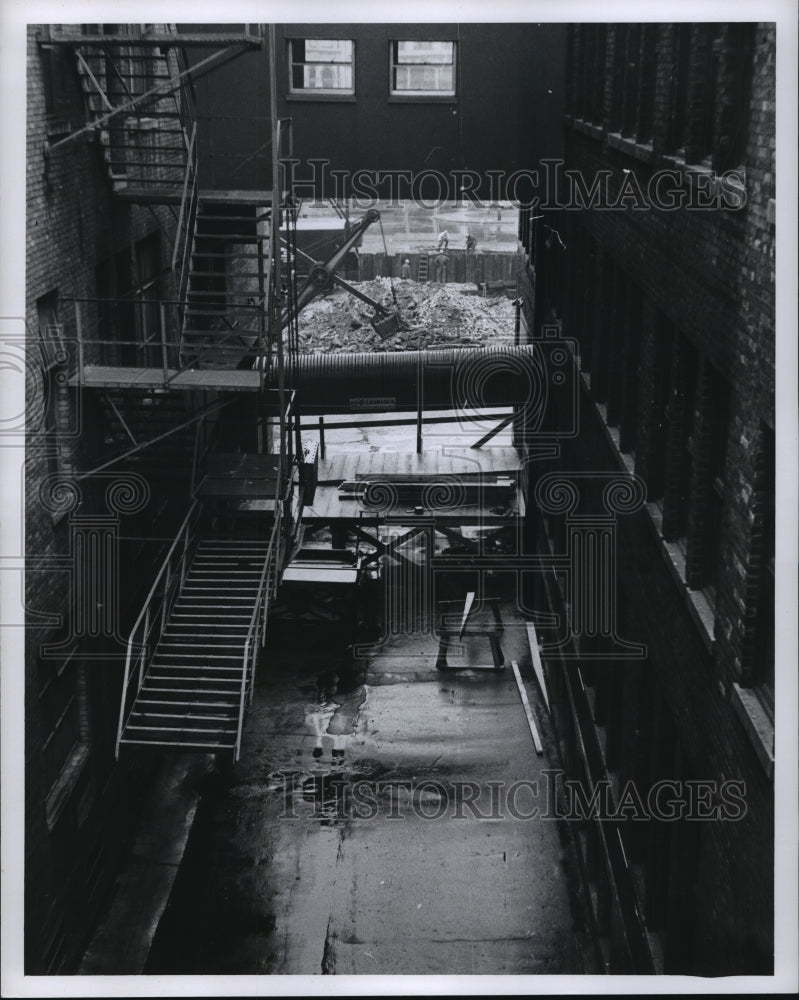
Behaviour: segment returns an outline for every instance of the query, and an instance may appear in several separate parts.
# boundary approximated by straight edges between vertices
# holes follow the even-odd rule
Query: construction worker
[[[476,240],[471,234],[467,233],[466,240],[466,251],[471,252],[475,250],[476,246]]]
[[[401,266],[401,270],[400,275],[401,279],[406,280],[411,278],[411,270],[410,261],[407,257],[403,262]]]
[[[438,238],[438,249],[443,252],[448,248],[448,239],[449,239],[447,230],[443,230],[440,234]]]
[[[448,256],[441,250],[434,259],[436,270],[436,278],[439,283],[446,283],[447,279],[447,267],[449,260]]]

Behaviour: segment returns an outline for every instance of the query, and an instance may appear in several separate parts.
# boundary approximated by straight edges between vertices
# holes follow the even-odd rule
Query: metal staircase
[[[98,122],[97,132],[114,192],[122,198],[147,203],[180,203],[189,157],[190,130],[185,126],[190,119],[186,89],[174,89],[105,122],[106,117],[122,104],[130,102],[156,87],[170,88],[180,71],[178,50],[161,50],[133,36],[123,45],[96,46],[87,38],[87,44],[73,48],[88,120]]]
[[[194,500],[156,576],[128,638],[115,751],[126,745],[240,752],[245,706],[253,697],[256,664],[300,503],[297,483],[302,445],[293,392],[284,387],[281,254],[269,250],[281,242],[271,191],[200,191],[200,169],[193,89],[197,79],[267,42],[264,34],[244,30],[181,31],[174,25],[65,25],[37,32],[37,43],[52,50],[69,50],[78,73],[88,120],[47,146],[51,157],[82,137],[99,140],[115,199],[148,207],[171,246],[171,281],[157,270],[125,296],[119,296],[114,272],[105,298],[75,298],[76,357],[69,360],[68,384],[95,394],[90,407],[99,427],[96,464],[79,474],[88,480],[112,467],[134,470],[157,487],[162,512],[187,492]],[[240,393],[252,393],[258,441],[267,441],[271,419],[275,428],[276,475],[257,475],[252,483],[234,474],[210,490],[205,460],[216,431]],[[278,178],[283,145],[275,101],[274,28],[270,28],[270,79],[272,131],[272,178]],[[250,524],[250,537],[221,537],[209,527],[211,509],[243,531]],[[265,370],[240,365],[246,356],[265,357],[279,374],[279,389],[265,387]],[[256,493],[264,516],[237,518],[236,503]],[[198,498],[201,467],[207,506]]]
[[[264,307],[266,278],[269,268],[268,252],[271,211],[269,204],[255,204],[253,195],[246,199],[237,200],[223,192],[208,192],[199,194],[189,261],[181,343],[181,364],[198,367],[235,368],[241,360],[265,335],[266,317]]]
[[[195,537],[203,509],[195,502],[177,535],[131,633],[128,648],[117,738],[117,757],[121,745],[182,748],[191,750],[232,751],[239,758],[245,708],[252,699],[258,653],[263,646],[269,608],[279,585],[284,553],[282,517],[279,504],[269,539]]]

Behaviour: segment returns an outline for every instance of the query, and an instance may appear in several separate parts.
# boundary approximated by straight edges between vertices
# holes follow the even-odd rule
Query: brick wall
[[[668,971],[713,974],[769,971],[773,944],[773,786],[763,755],[734,704],[734,683],[745,681],[761,565],[764,516],[754,503],[763,492],[763,428],[774,427],[774,26],[658,25],[652,142],[619,135],[630,80],[629,34],[608,25],[601,74],[587,82],[584,69],[587,47],[600,44],[588,25],[571,29],[565,167],[588,180],[606,170],[610,204],[632,171],[645,193],[659,169],[675,170],[679,190],[715,183],[690,176],[740,166],[745,174],[746,205],[739,210],[719,208],[661,210],[625,208],[566,211],[567,272],[564,291],[538,281],[538,294],[556,296],[565,336],[579,340],[583,364],[580,435],[561,456],[562,470],[635,471],[648,485],[650,506],[619,521],[618,556],[619,611],[625,638],[646,643],[657,705],[672,719],[678,752],[665,766],[674,777],[744,781],[747,812],[738,822],[697,822],[689,839],[672,835],[670,859],[680,858],[671,895],[680,902],[660,960]],[[627,670],[616,721],[606,727],[608,769],[634,773],[636,739],[656,726],[653,709],[630,710],[636,699]],[[692,514],[682,525],[672,517],[689,509],[677,483],[664,482],[664,468],[678,466],[690,428]],[[632,375],[637,384],[633,429],[623,426]],[[714,591],[707,590],[714,529],[718,537]],[[640,291],[640,316],[631,327],[630,301]],[[697,386],[691,406],[681,406],[689,380]],[[721,450],[718,423],[726,419],[726,451]],[[710,64],[715,65],[715,90],[708,105]],[[594,107],[603,108],[600,122],[585,118]],[[668,330],[672,338],[672,357],[663,355]],[[601,100],[585,96],[589,87],[600,88]],[[744,56],[751,60],[751,80],[746,78]],[[716,496],[723,515],[714,524]],[[684,122],[673,112],[682,99]],[[695,873],[681,886],[680,872]],[[657,505],[665,493],[663,522]]]
[[[48,510],[39,492],[47,477],[57,472],[71,481],[74,473],[97,463],[102,437],[93,398],[82,398],[62,380],[75,367],[77,331],[74,308],[65,297],[96,297],[95,266],[121,253],[135,274],[134,244],[154,232],[161,232],[161,267],[167,266],[175,220],[169,210],[125,205],[114,199],[100,145],[88,135],[50,153],[47,128],[53,124],[46,102],[46,60],[61,60],[58,110],[74,130],[84,123],[83,99],[71,51],[46,55],[36,42],[37,26],[29,26],[27,56],[27,145],[26,312],[27,348],[26,553],[28,558],[25,589],[28,624],[26,636],[26,863],[25,942],[27,973],[74,972],[130,833],[145,782],[153,770],[154,759],[114,764],[113,749],[122,661],[83,661],[66,656],[41,659],[41,646],[63,636],[73,598],[69,579],[71,517]],[[55,799],[43,760],[53,723],[45,711],[47,680],[52,684],[71,682],[80,698],[79,724],[84,752],[73,754],[63,776],[61,800]],[[39,356],[37,300],[55,290],[68,357],[47,376]],[[151,546],[140,566],[126,564],[120,604],[126,607],[143,574],[154,570],[157,547]],[[76,514],[105,514],[104,489],[85,482],[76,484],[84,498]],[[48,383],[55,396],[55,415],[46,419]],[[145,513],[155,536],[161,527],[151,506]],[[94,305],[86,305],[87,326],[96,329]],[[65,432],[43,433],[51,419]]]

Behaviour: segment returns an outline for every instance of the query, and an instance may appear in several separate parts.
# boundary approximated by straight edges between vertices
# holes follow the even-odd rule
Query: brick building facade
[[[577,835],[607,969],[714,975],[771,972],[773,942],[774,476],[775,28],[766,24],[570,25],[568,36],[565,160],[558,193],[559,206],[521,212],[521,275],[536,269],[538,301],[527,281],[521,316],[534,337],[550,319],[579,344],[574,360],[580,389],[579,434],[565,444],[557,461],[530,466],[577,483],[583,492],[568,516],[539,511],[539,545],[563,540],[570,518],[599,514],[601,478],[618,472],[639,477],[642,493],[639,510],[616,517],[616,636],[645,647],[645,656],[628,658],[610,633],[596,638],[576,636],[566,658],[551,655],[547,663],[567,773],[592,789],[607,778],[617,795],[630,779],[644,794],[665,778],[695,790],[710,781],[705,820],[584,822]],[[542,594],[553,609],[570,614],[568,588],[553,577]],[[739,782],[746,809],[723,809],[731,781]]]
[[[99,30],[99,26],[29,26],[27,37],[27,131],[26,318],[27,351],[26,420],[26,671],[25,774],[26,834],[25,961],[28,974],[74,972],[126,846],[143,792],[157,762],[156,757],[115,763],[114,751],[126,631],[189,498],[163,475],[166,460],[185,475],[186,463],[166,446],[100,469],[127,441],[124,429],[158,422],[165,403],[155,394],[140,393],[126,399],[82,391],[74,385],[79,339],[87,361],[116,342],[114,349],[144,353],[162,318],[152,311],[153,298],[174,298],[170,261],[176,229],[175,210],[166,204],[133,202],[123,191],[126,166],[113,161],[115,145],[99,132],[83,134],[62,146],[57,144],[92,120],[86,77],[66,36]],[[126,98],[142,93],[154,71],[175,56],[153,58],[151,67],[124,46],[108,47],[105,75],[96,81],[110,95],[115,85],[129,88]],[[114,584],[93,590],[91,564],[102,566]],[[107,25],[103,29],[137,36],[140,28]],[[147,141],[149,149],[161,149],[168,140],[158,136]],[[135,123],[129,118],[124,127],[128,143]],[[175,412],[163,413],[167,425],[175,421]],[[113,406],[121,419],[110,421]]]

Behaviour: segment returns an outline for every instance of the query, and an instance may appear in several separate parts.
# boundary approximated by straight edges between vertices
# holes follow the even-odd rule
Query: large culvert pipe
[[[530,423],[537,425],[554,387],[568,382],[569,355],[562,342],[544,341],[526,345],[469,350],[460,348],[411,352],[300,355],[286,370],[286,386],[296,389],[301,412],[330,414],[368,410],[415,410],[420,402],[424,409],[448,409],[475,411],[483,407],[524,406]]]

